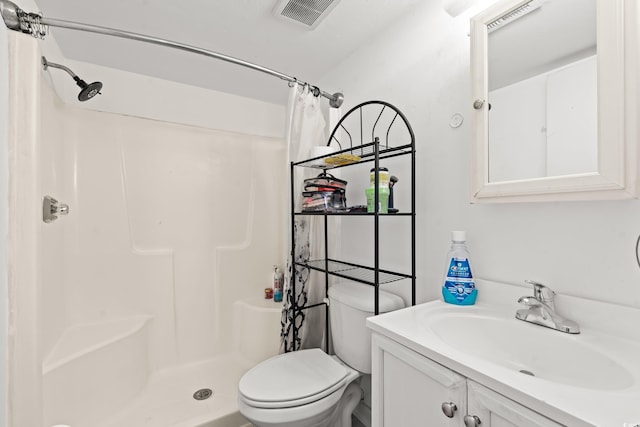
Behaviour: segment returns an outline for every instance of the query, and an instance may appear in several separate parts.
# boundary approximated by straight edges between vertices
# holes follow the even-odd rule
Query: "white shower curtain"
[[[324,274],[294,265],[291,258],[291,240],[289,235],[287,242],[285,282],[283,297],[284,302],[281,325],[281,352],[310,348],[322,347],[325,321],[325,308],[321,306],[296,312],[294,320],[292,306],[294,300],[298,306],[307,306],[322,302],[325,296]],[[308,86],[301,86],[296,84],[290,90],[288,106],[287,141],[288,147],[287,170],[290,170],[290,163],[309,158],[312,146],[326,145],[327,140],[325,119],[321,110],[321,100],[311,93]],[[324,248],[321,217],[305,216],[297,216],[295,220],[295,260],[299,262],[323,258]],[[294,206],[297,212],[301,210],[302,188],[304,179],[320,174],[318,169],[295,167],[294,172],[295,185],[294,192]],[[291,281],[292,268],[296,268],[295,281],[296,290],[294,295]],[[289,219],[287,231],[292,230]],[[295,328],[296,342],[293,342]]]

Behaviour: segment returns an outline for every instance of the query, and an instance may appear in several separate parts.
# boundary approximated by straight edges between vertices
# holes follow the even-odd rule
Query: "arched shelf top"
[[[361,162],[373,161],[377,149],[379,159],[383,159],[413,152],[415,147],[415,136],[412,128],[406,116],[395,106],[385,101],[374,100],[363,102],[350,109],[339,121],[331,133],[326,145],[336,149],[333,153],[299,162],[294,165],[323,169],[331,169]]]

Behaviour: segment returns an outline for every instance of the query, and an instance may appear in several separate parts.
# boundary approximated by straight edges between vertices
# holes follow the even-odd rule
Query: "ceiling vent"
[[[274,15],[285,20],[299,24],[310,30],[316,28],[320,23],[339,2],[341,0],[279,0],[275,6],[273,11]]]

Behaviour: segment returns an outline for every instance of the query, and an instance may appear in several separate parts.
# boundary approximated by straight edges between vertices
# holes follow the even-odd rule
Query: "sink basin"
[[[449,346],[464,353],[535,378],[576,387],[604,390],[613,390],[626,388],[634,384],[633,376],[628,370],[599,349],[584,340],[581,335],[570,335],[510,318],[480,314],[458,312],[452,313],[444,313],[426,316],[423,324],[428,328],[442,341]]]

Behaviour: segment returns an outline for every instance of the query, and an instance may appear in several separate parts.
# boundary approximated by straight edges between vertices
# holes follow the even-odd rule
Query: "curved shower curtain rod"
[[[26,12],[9,0],[0,0],[0,12],[6,26],[10,29],[30,34],[35,37],[43,39],[47,33],[47,27],[57,27],[101,34],[140,41],[178,49],[218,59],[271,75],[294,84],[309,85],[296,78],[268,68],[229,56],[201,48],[173,41],[111,28],[49,18],[45,18],[38,14]],[[331,94],[325,92],[314,86],[310,85],[316,96],[320,95],[328,99],[331,107],[339,109],[344,99],[343,93],[338,92]]]

